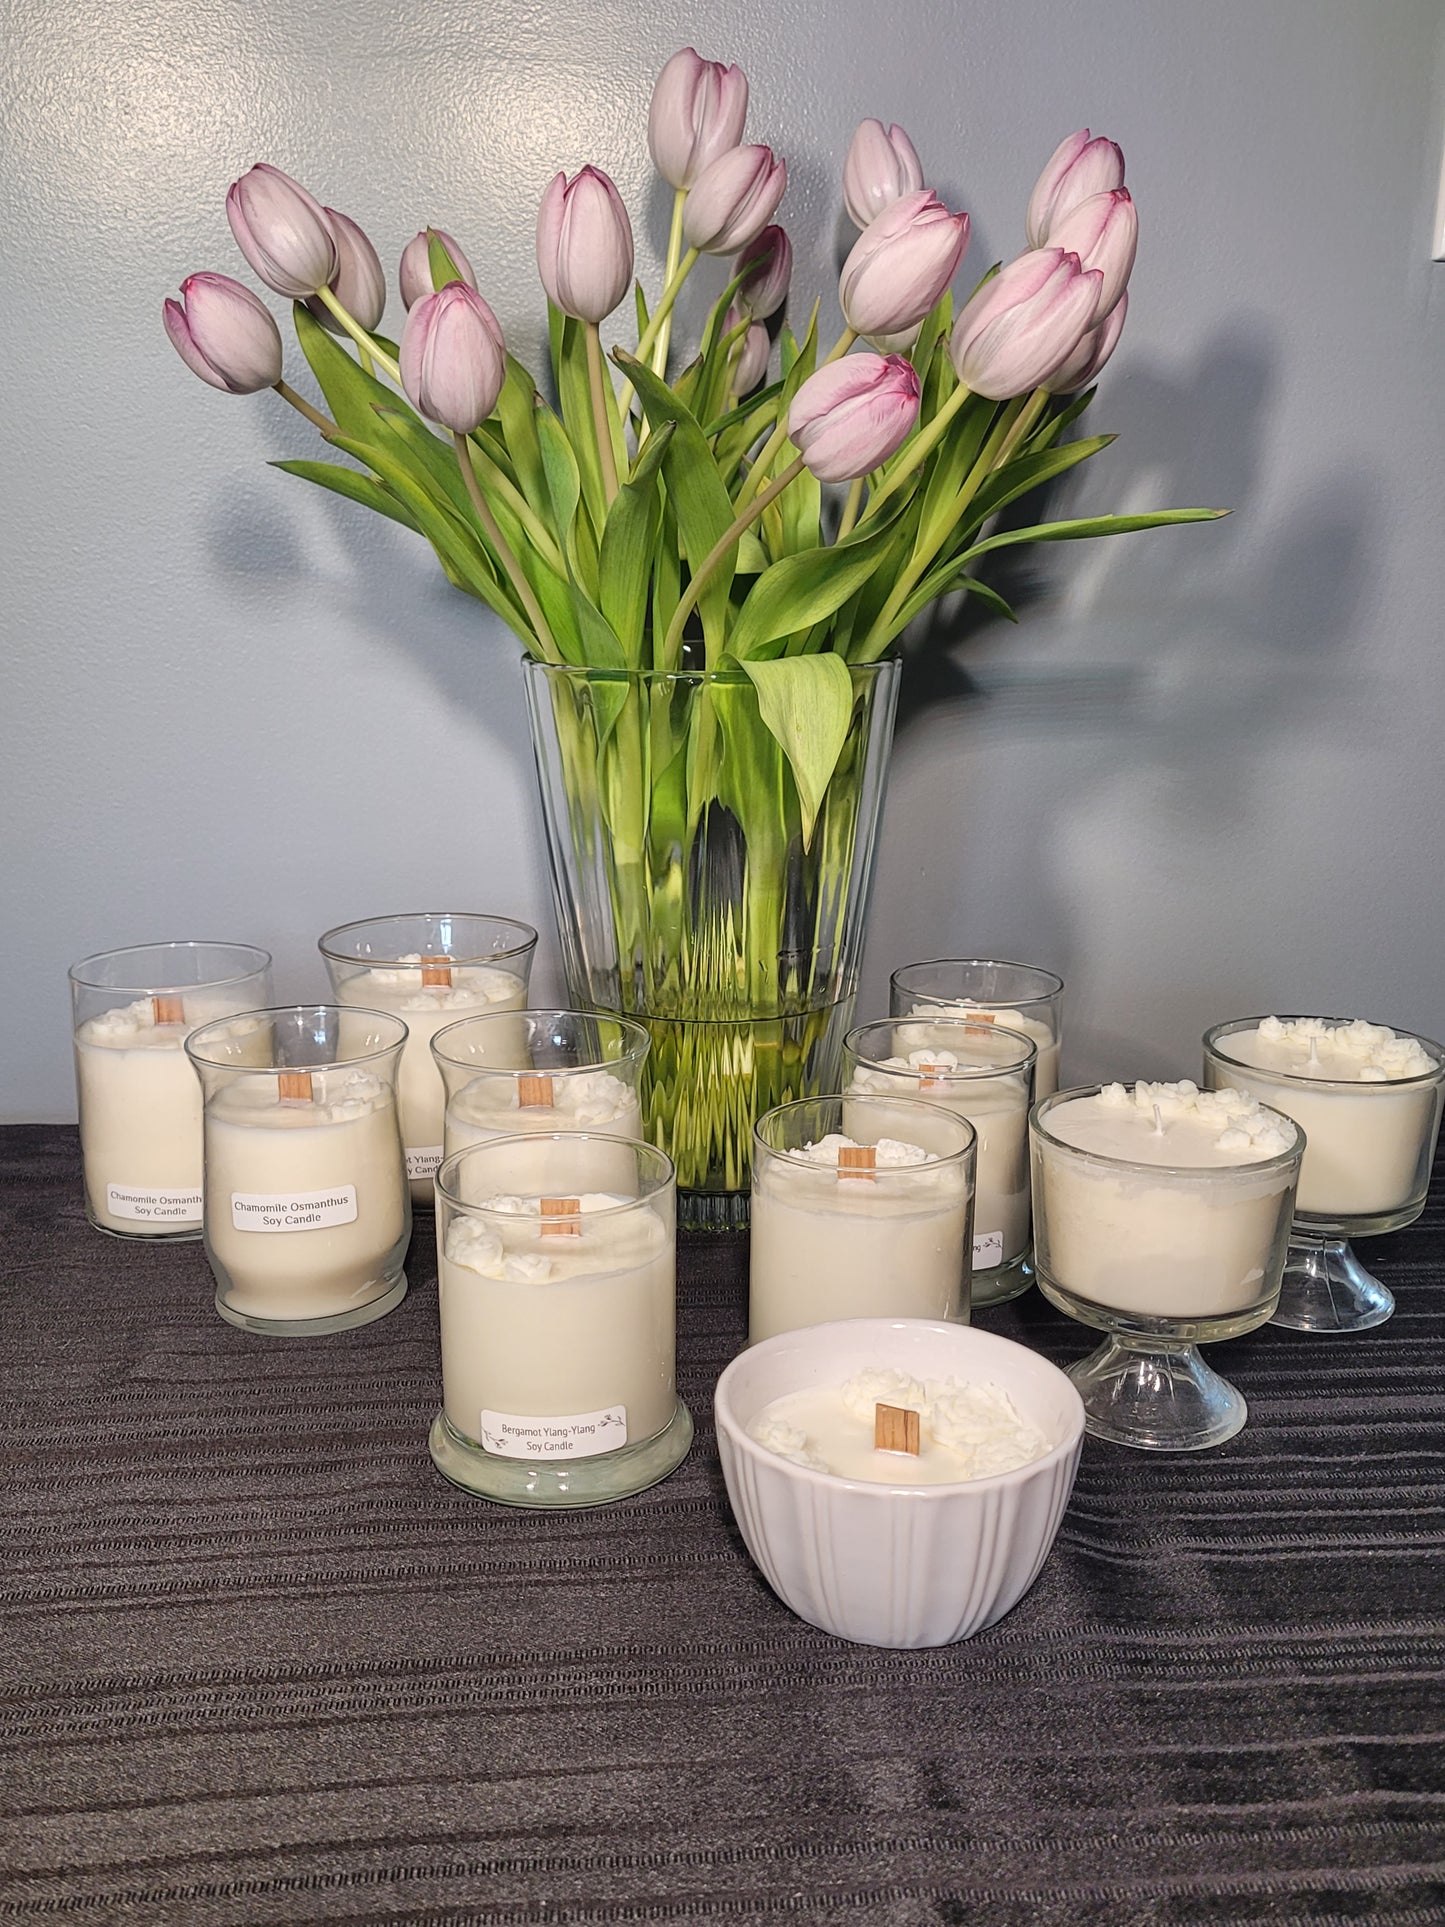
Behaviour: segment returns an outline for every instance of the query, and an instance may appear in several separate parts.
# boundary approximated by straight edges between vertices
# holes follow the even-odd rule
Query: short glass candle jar
[[[974,959],[950,959],[910,964],[894,972],[890,980],[890,1014],[895,1017],[942,1015],[965,1016],[978,1021],[994,1021],[1030,1038],[1036,1046],[1035,1096],[1039,1100],[1058,1090],[1062,1029],[1063,979],[1043,968],[1014,962]],[[909,1048],[926,1047],[929,1039],[924,1031]]]
[[[182,941],[131,947],[94,955],[71,967],[73,1035],[87,1217],[94,1226],[115,1236],[190,1241],[202,1235],[202,1118],[200,1089],[182,1046],[191,1030],[214,1019],[269,1002],[271,955],[251,945]]]
[[[494,1138],[465,1147],[444,1160],[436,1178],[440,1321],[444,1403],[428,1438],[432,1460],[448,1479],[479,1496],[523,1507],[581,1507],[621,1499],[663,1480],[685,1457],[693,1435],[692,1419],[675,1391],[676,1211],[674,1166],[651,1144],[614,1138],[605,1147],[614,1182],[604,1193],[588,1188],[598,1163],[598,1140],[588,1134]]]
[[[387,1013],[324,1005],[255,1011],[205,1026],[188,1037],[186,1048],[204,1093],[205,1245],[216,1282],[216,1308],[224,1319],[249,1331],[286,1335],[311,1335],[368,1323],[394,1308],[406,1293],[403,1263],[411,1224],[395,1087],[407,1026]]]
[[[1282,1290],[1272,1322],[1294,1329],[1320,1333],[1352,1333],[1384,1322],[1394,1311],[1394,1296],[1356,1259],[1347,1239],[1392,1231],[1415,1221],[1424,1207],[1441,1119],[1445,1049],[1425,1037],[1355,1020],[1257,1016],[1217,1025],[1203,1039],[1205,1084],[1237,1086],[1298,1121],[1308,1137]]]
[[[1036,1058],[1035,1044],[1027,1037],[997,1024],[940,1016],[920,1026],[910,1021],[889,1020],[856,1027],[845,1040],[846,1089],[843,1134],[852,1136],[851,1101],[855,1095],[919,1099],[971,1123],[977,1138],[976,1189],[972,1238],[972,1308],[1007,1302],[1032,1282],[1024,1269],[1031,1238],[1028,1126]],[[919,1049],[913,1033],[926,1027],[928,1043]],[[906,1136],[910,1120],[901,1118],[894,1136]],[[924,1149],[937,1148],[923,1138]]]
[[[1248,1412],[1242,1395],[1204,1363],[1195,1346],[1240,1335],[1267,1321],[1277,1301],[1304,1140],[1296,1124],[1238,1091],[1201,1092],[1188,1082],[1069,1089],[1036,1104],[1031,1117],[1036,1270],[1040,1288],[1067,1315],[1108,1334],[1105,1344],[1069,1371],[1084,1400],[1089,1431],[1122,1444],[1157,1450],[1193,1450],[1221,1444],[1243,1426]]]
[[[589,1191],[609,1191],[634,1175],[631,1151],[617,1152],[613,1140],[640,1138],[642,1126],[638,1086],[650,1039],[644,1026],[626,1019],[560,1009],[468,1018],[435,1034],[432,1051],[446,1091],[444,1146],[447,1157],[467,1145],[506,1136],[585,1132],[593,1135],[595,1161],[574,1179]],[[501,1063],[512,1054],[517,1029],[522,1043],[520,1063]],[[496,1173],[500,1189],[513,1188],[503,1172]]]
[[[431,1205],[433,1174],[443,1155],[444,1089],[429,1048],[434,1034],[470,1014],[520,1011],[525,1006],[538,932],[522,922],[484,914],[452,912],[399,914],[350,923],[326,932],[318,942],[337,1002],[393,1012],[406,1022],[408,1033],[398,1084],[407,1168],[414,1204]],[[500,1061],[523,1062],[522,1032],[503,1027],[492,1033]]]
[[[767,1112],[755,1125],[750,1244],[750,1344],[786,1331],[839,1319],[886,1316],[969,1320],[976,1149],[975,1129],[961,1117],[915,1097],[858,1096],[799,1100]]]

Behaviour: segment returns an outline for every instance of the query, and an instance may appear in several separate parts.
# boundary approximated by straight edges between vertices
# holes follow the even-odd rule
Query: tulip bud
[[[229,393],[249,393],[277,385],[282,375],[282,344],[278,327],[269,310],[248,288],[230,277],[214,273],[196,273],[181,284],[182,301],[165,300],[162,320],[172,344],[190,369],[211,386]]]
[[[920,159],[906,131],[895,124],[886,129],[877,118],[865,119],[855,131],[845,161],[843,176],[844,200],[848,214],[857,228],[865,229],[889,205],[924,186]]]
[[[304,188],[278,169],[261,162],[229,187],[226,202],[227,217],[237,243],[255,273],[276,292],[300,300],[329,285],[338,270],[338,252],[334,232],[324,209]]]
[[[781,307],[787,296],[793,263],[793,250],[787,234],[780,226],[771,225],[764,228],[754,241],[740,252],[733,264],[733,274],[743,276],[736,295],[737,302],[756,320],[765,320]]]
[[[676,189],[690,189],[707,166],[741,142],[748,102],[748,82],[740,68],[703,60],[690,46],[674,54],[665,64],[655,85],[649,111],[648,145],[657,172]]]
[[[470,433],[493,412],[505,379],[505,346],[500,326],[486,301],[465,283],[458,282],[421,297],[408,312],[398,351],[402,387],[420,413],[457,433]]]
[[[399,287],[404,306],[409,310],[422,296],[436,291],[432,277],[430,261],[430,236],[434,233],[443,244],[463,282],[474,289],[477,285],[475,274],[467,257],[453,237],[443,230],[433,228],[421,231],[407,244],[401,257],[399,271]]]
[[[1127,291],[1121,297],[1106,319],[1084,336],[1074,351],[1044,384],[1053,394],[1069,394],[1086,387],[1096,378],[1111,356],[1122,332],[1128,305]]]
[[[709,164],[697,180],[684,203],[683,226],[689,246],[706,253],[724,255],[748,247],[762,232],[777,209],[786,185],[786,165],[764,145],[736,146]]]
[[[329,286],[340,305],[369,333],[379,325],[385,307],[386,291],[384,273],[375,249],[362,229],[347,216],[327,207],[325,213],[332,227],[337,249],[338,269]],[[340,325],[318,296],[311,296],[305,305],[333,332],[342,332]]]
[[[1050,245],[1078,255],[1083,268],[1101,270],[1103,282],[1095,319],[1101,322],[1111,311],[1123,293],[1134,265],[1138,234],[1137,211],[1127,188],[1094,195],[1079,203],[1052,225]]]
[[[1026,215],[1026,235],[1031,248],[1058,245],[1053,232],[1054,224],[1081,201],[1093,195],[1123,187],[1125,158],[1117,145],[1103,137],[1092,137],[1087,127],[1061,142],[1042,172],[1031,194]]]
[[[1053,248],[1026,252],[981,286],[958,316],[951,335],[950,352],[959,380],[970,390],[996,401],[1015,397],[1049,381],[1092,327],[1103,277],[1099,271],[1085,272],[1075,255]]]
[[[856,352],[824,366],[800,385],[788,412],[788,433],[812,474],[820,481],[853,480],[877,468],[900,447],[916,423],[921,393],[918,374],[904,358]]]
[[[569,184],[563,172],[554,177],[543,196],[537,219],[537,259],[540,276],[550,301],[564,313],[585,322],[599,323],[621,303],[630,288],[634,261],[634,243],[629,218],[617,188],[605,171],[586,165]]]
[[[920,323],[953,279],[968,244],[970,221],[967,213],[950,214],[932,190],[922,188],[891,203],[862,233],[845,262],[840,281],[840,299],[845,318],[855,333],[870,337],[903,333]]]
[[[734,393],[740,396],[748,393],[757,386],[766,372],[771,346],[767,331],[760,323],[752,322],[733,351],[734,361],[731,384]],[[730,333],[748,318],[746,310],[734,305],[728,309],[724,324],[724,334]]]

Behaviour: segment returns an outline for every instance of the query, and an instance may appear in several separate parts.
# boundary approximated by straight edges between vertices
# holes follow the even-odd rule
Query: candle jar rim
[[[1006,1063],[943,1067],[929,1074],[929,1082],[966,1085],[995,1077],[1023,1074],[1035,1066],[1039,1048],[1034,1040],[1004,1025],[979,1022],[962,1013],[953,1016],[941,1012],[929,1020],[932,1024],[975,1031],[980,1037],[1007,1038],[1022,1049],[1023,1054]],[[869,1068],[903,1079],[922,1079],[922,1067],[896,1068],[877,1058],[865,1058],[854,1042],[866,1033],[888,1029],[891,1033],[900,1025],[921,1020],[913,1015],[874,1020],[854,1027],[844,1038],[844,1049]],[[849,1092],[850,1098],[869,1094]]]
[[[322,1003],[311,1005],[280,1005],[235,1012],[197,1027],[184,1041],[184,1048],[196,1071],[223,1071],[234,1075],[275,1076],[279,1070],[314,1071],[350,1068],[398,1056],[407,1039],[408,1026],[394,1014],[358,1006]],[[273,1060],[261,1065],[206,1054],[205,1043],[217,1041],[207,1033],[221,1034],[246,1018],[273,1019],[289,1017],[321,1017],[341,1023],[365,1017],[393,1032],[393,1040],[358,1053],[304,1063],[284,1064]]]
[[[271,968],[274,960],[270,952],[252,944],[211,940],[188,939],[129,945],[92,953],[69,967],[68,976],[72,984],[80,988],[118,994],[133,993],[137,995],[177,994],[188,990],[223,989],[262,974]],[[222,977],[210,977],[162,983],[148,979],[134,983],[110,982],[99,976],[84,974],[88,968],[110,960],[164,952],[196,952],[208,949],[233,953],[237,960],[244,955],[252,960],[247,967],[237,969]]]
[[[451,1208],[492,1220],[518,1221],[516,1213],[500,1212],[460,1196],[453,1182],[462,1165],[472,1159],[523,1146],[530,1153],[546,1142],[573,1147],[594,1143],[621,1147],[644,1154],[639,1160],[639,1181],[647,1186],[636,1197],[620,1200],[617,1204],[583,1214],[589,1222],[605,1220],[650,1204],[675,1183],[675,1167],[669,1155],[647,1141],[612,1133],[593,1131],[560,1131],[549,1133],[510,1133],[463,1146],[445,1158],[434,1173],[438,1194]],[[650,1174],[644,1170],[651,1161]]]
[[[650,1051],[651,1039],[644,1025],[632,1019],[608,1012],[593,1012],[558,1008],[549,1010],[495,1011],[473,1014],[437,1030],[431,1041],[431,1051],[438,1064],[479,1075],[515,1078],[537,1074],[537,1065],[511,1066],[470,1060],[444,1048],[447,1039],[478,1025],[524,1025],[533,1020],[544,1022],[561,1018],[580,1018],[592,1023],[615,1025],[626,1046],[618,1056],[575,1064],[544,1066],[541,1073],[553,1077],[571,1077],[603,1071],[635,1060],[639,1068]]]
[[[1007,958],[962,957],[949,957],[917,960],[897,968],[890,975],[890,987],[926,997],[942,995],[928,991],[912,992],[904,980],[913,972],[949,966],[1002,969],[1021,971],[1041,980],[1041,987],[1035,992],[1019,997],[1000,997],[994,1001],[1003,1004],[1053,1003],[1062,995],[1065,985],[1063,978],[1046,967]],[[987,1007],[988,1000],[983,1000],[979,1007]]]
[[[1252,1064],[1232,1055],[1219,1041],[1251,1027],[1258,1028],[1265,1017],[1245,1017],[1217,1023],[1204,1032],[1202,1047],[1223,1063],[1262,1078],[1272,1078],[1307,1089],[1347,1092],[1354,1095],[1396,1092],[1433,1085],[1445,1079],[1445,1047],[1421,1033],[1392,1027],[1396,1038],[1414,1040],[1433,1057],[1431,1070],[1400,1078],[1366,1080],[1329,1077]],[[1357,1019],[1320,1016],[1319,1021],[1331,1025],[1347,1026]],[[1281,1023],[1301,1021],[1299,1014],[1266,1013],[1280,1016]]]
[[[943,1169],[951,1165],[961,1165],[977,1148],[977,1133],[972,1123],[958,1114],[916,1098],[885,1096],[866,1093],[827,1093],[820,1097],[800,1098],[775,1107],[758,1118],[754,1126],[754,1143],[771,1157],[781,1159],[800,1169],[816,1172],[831,1168],[805,1156],[803,1147],[790,1148],[773,1144],[765,1134],[765,1128],[775,1119],[821,1104],[834,1103],[841,1108],[844,1103],[883,1106],[895,1116],[900,1107],[916,1107],[929,1132],[936,1132],[941,1117],[965,1134],[962,1142],[954,1152],[927,1154],[921,1160],[879,1168],[878,1175]]]
[[[1302,1160],[1307,1141],[1305,1131],[1297,1121],[1270,1106],[1260,1105],[1270,1116],[1294,1130],[1296,1140],[1291,1147],[1268,1158],[1218,1165],[1167,1165],[1134,1160],[1081,1147],[1056,1136],[1043,1122],[1048,1113],[1066,1102],[1100,1095],[1105,1086],[1097,1084],[1064,1089],[1034,1103],[1029,1114],[1029,1131],[1055,1150],[1108,1169],[1157,1178],[1182,1179],[1205,1183],[1286,1172]],[[1140,1080],[1126,1082],[1123,1087],[1132,1094]]]
[[[339,947],[337,940],[358,932],[404,922],[443,921],[489,924],[517,934],[519,940],[504,949],[479,952],[444,952],[446,963],[458,965],[497,964],[533,951],[539,940],[537,929],[521,920],[491,912],[447,911],[399,912],[352,920],[326,930],[318,940],[318,948],[327,961],[371,967],[422,968],[418,957],[358,951]]]

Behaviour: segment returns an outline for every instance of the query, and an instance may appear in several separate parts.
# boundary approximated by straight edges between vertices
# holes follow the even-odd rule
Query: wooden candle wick
[[[445,956],[426,956],[421,958],[422,970],[422,983],[424,987],[430,986],[451,987],[453,980],[449,959]]]
[[[920,1415],[917,1410],[876,1403],[875,1408],[875,1450],[919,1456],[921,1448]]]
[[[871,1146],[842,1146],[838,1150],[837,1168],[839,1177],[876,1181],[876,1148]]]
[[[581,1237],[579,1220],[580,1200],[576,1198],[553,1198],[545,1197],[540,1200],[541,1222],[541,1232],[543,1236]]]
[[[944,1084],[943,1067],[937,1063],[926,1062],[919,1065],[920,1078],[919,1091],[939,1089]]]
[[[554,1090],[551,1076],[543,1074],[522,1074],[518,1080],[518,1098],[519,1108],[551,1108],[554,1104]]]
[[[283,1070],[278,1073],[279,1098],[283,1100],[310,1101],[313,1094],[311,1073],[303,1071],[289,1071]]]
[[[184,1003],[181,995],[152,995],[153,1019],[154,1025],[180,1024],[185,1021]]]

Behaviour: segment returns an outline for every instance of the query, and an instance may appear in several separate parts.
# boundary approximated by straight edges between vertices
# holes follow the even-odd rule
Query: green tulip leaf
[[[760,719],[781,747],[794,773],[801,808],[804,847],[810,845],[817,816],[846,739],[853,706],[853,686],[847,664],[837,654],[826,652],[767,661],[743,661],[740,665],[756,687]]]
[[[420,420],[396,391],[366,372],[347,349],[321,325],[302,302],[293,304],[294,325],[300,346],[338,426],[349,434],[364,436],[369,429],[372,410],[378,404],[408,413],[420,426]]]
[[[902,509],[895,503],[884,521],[827,549],[813,547],[784,557],[763,571],[736,617],[728,648],[744,667],[776,639],[807,629],[837,611],[873,574],[895,534],[894,523]]]
[[[282,460],[271,462],[271,466],[310,481],[337,494],[368,507],[417,533],[422,533],[420,525],[386,486],[371,476],[350,468],[311,460]]]
[[[630,477],[619,490],[610,509],[600,545],[599,570],[599,598],[602,612],[620,644],[624,661],[633,668],[641,667],[653,559],[663,512],[657,474],[675,431],[672,424],[666,424],[645,443]]]
[[[439,290],[444,286],[464,279],[453,260],[445,243],[437,231],[429,227],[427,233],[429,270],[434,290]]]

